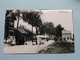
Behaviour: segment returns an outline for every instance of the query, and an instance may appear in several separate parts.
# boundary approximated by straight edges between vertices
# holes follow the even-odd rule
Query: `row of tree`
[[[50,36],[50,35],[54,35],[58,38],[62,36],[62,30],[64,30],[64,29],[60,24],[55,27],[54,28],[54,24],[51,22],[44,22],[40,28],[40,32],[42,33],[39,34],[45,34],[45,33]]]

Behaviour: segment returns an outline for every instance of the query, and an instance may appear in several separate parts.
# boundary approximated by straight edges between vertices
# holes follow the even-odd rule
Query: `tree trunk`
[[[16,44],[18,44],[18,31],[19,19],[19,12],[18,15],[17,27],[16,39]]]
[[[38,35],[38,31],[37,27],[35,27],[36,29],[36,35]]]

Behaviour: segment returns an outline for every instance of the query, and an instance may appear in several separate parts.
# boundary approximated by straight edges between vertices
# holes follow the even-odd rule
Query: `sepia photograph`
[[[73,19],[72,10],[44,10],[41,9],[37,10],[6,10],[5,13],[5,21],[4,36],[4,49],[3,53],[10,54],[15,54],[13,53],[22,54],[20,53],[25,54],[60,54],[71,53],[75,53],[75,47],[74,36],[73,23]]]

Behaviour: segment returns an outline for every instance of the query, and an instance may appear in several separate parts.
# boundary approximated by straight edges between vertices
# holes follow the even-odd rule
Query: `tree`
[[[54,35],[54,24],[51,22],[44,22],[41,27],[40,29],[41,33],[41,34],[45,34],[45,33],[49,35]]]
[[[64,28],[59,24],[55,29],[56,34],[56,38],[57,36],[58,38],[62,36],[62,30],[64,30]]]
[[[29,11],[25,12],[25,11],[21,14],[23,14],[23,19],[26,23],[27,22],[32,25],[32,31],[33,33],[33,28],[35,25],[36,30],[36,34],[38,34],[38,29],[42,23],[40,16],[41,13],[37,11]]]
[[[15,12],[15,16],[17,21],[17,27],[16,38],[16,44],[18,44],[18,39],[19,41],[18,36],[18,31],[19,21],[20,19],[18,18],[22,17],[20,15],[22,12],[20,10],[16,10]]]
[[[43,23],[40,28],[40,34],[43,35],[46,33],[46,27]]]

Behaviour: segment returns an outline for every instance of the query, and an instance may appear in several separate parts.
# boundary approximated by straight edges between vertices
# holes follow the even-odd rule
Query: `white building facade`
[[[63,42],[65,40],[71,40],[72,38],[72,36],[71,31],[63,30],[62,33],[62,38]]]

